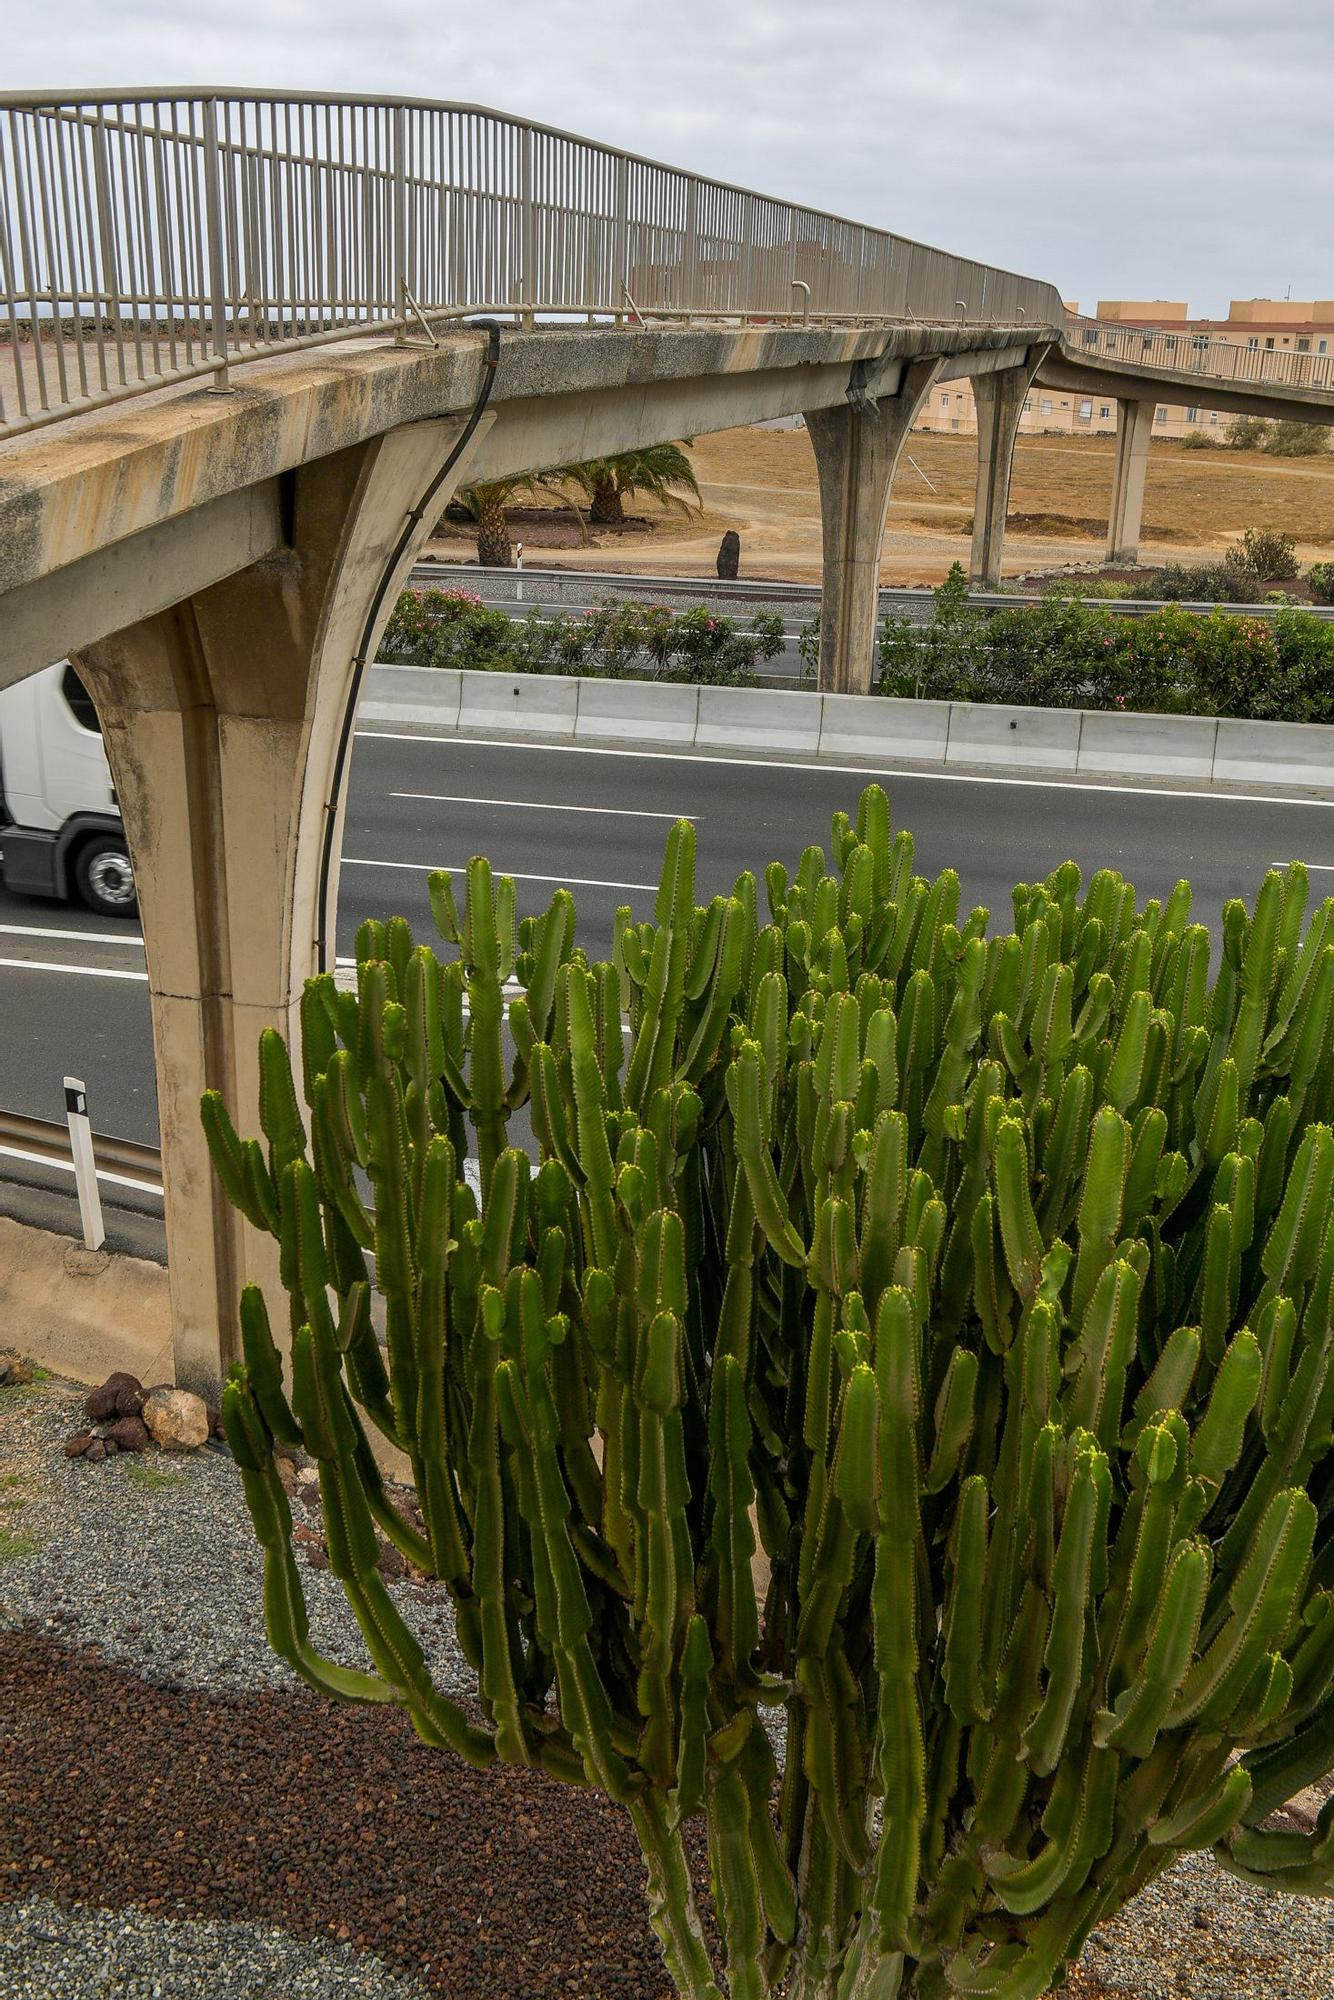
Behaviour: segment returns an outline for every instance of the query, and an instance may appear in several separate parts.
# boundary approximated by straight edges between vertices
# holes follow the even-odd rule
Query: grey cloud
[[[1334,172],[1327,133],[1334,18],[1326,0],[1101,0],[939,0],[930,10],[898,0],[767,0],[510,0],[486,9],[475,0],[424,9],[405,0],[240,0],[223,13],[156,0],[124,0],[112,11],[91,0],[67,0],[59,10],[26,10],[6,33],[10,87],[206,80],[265,86],[398,92],[487,103],[1044,277],[1087,304],[1099,296],[1187,297],[1198,311],[1221,312],[1232,295],[1334,296]]]

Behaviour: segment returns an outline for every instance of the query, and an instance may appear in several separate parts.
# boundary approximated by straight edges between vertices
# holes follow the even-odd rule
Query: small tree
[[[1304,423],[1293,420],[1285,420],[1274,423],[1262,447],[1271,455],[1290,458],[1320,455],[1328,450],[1330,426]]]
[[[1297,576],[1299,567],[1293,538],[1270,527],[1258,529],[1247,529],[1238,548],[1229,552],[1229,556],[1237,556],[1258,581],[1286,580]]]
[[[1270,427],[1265,419],[1250,415],[1240,415],[1235,418],[1227,428],[1225,435],[1228,447],[1235,450],[1258,450],[1264,448]]]

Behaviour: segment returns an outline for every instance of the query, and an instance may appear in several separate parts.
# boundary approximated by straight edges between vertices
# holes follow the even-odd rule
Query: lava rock
[[[209,1436],[208,1412],[203,1399],[188,1390],[162,1387],[151,1390],[142,1409],[143,1421],[157,1444],[167,1450],[194,1450],[203,1445]]]
[[[7,1350],[0,1353],[0,1386],[12,1387],[31,1383],[33,1379],[33,1366],[15,1351]]]
[[[90,1462],[99,1462],[106,1457],[106,1446],[101,1438],[91,1438],[83,1455]]]
[[[151,1441],[151,1435],[142,1417],[138,1415],[127,1415],[117,1419],[106,1431],[104,1441],[108,1447],[115,1446],[119,1451],[140,1452],[147,1449]]]
[[[741,547],[739,534],[734,530],[728,530],[723,535],[717,555],[717,574],[720,579],[737,579],[739,572]]]
[[[82,1431],[74,1434],[66,1440],[64,1447],[64,1453],[66,1457],[73,1458],[85,1455],[94,1441],[91,1433],[87,1431]]]
[[[90,1392],[85,1402],[85,1414],[92,1423],[105,1422],[140,1413],[143,1408],[145,1393],[139,1379],[124,1371],[116,1371]]]

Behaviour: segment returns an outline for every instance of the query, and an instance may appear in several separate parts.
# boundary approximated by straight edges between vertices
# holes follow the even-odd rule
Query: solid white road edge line
[[[1194,790],[1130,784],[1103,784],[1059,776],[1028,778],[974,774],[925,766],[901,768],[873,764],[845,765],[823,760],[811,762],[780,758],[714,756],[692,752],[614,748],[562,742],[513,739],[487,739],[460,732],[442,735],[361,728],[354,733],[359,738],[582,755],[781,771],[785,769],[874,778],[908,779],[1048,790],[1067,790],[1139,797],[1184,798],[1334,809],[1334,798],[1281,795],[1252,795],[1212,789]]]
[[[0,1155],[36,1164],[73,1175],[75,1171],[73,1163],[47,1157],[36,1152],[5,1144],[0,1144]],[[96,1168],[97,1179],[136,1190],[162,1198],[163,1191],[160,1185],[110,1171]]]
[[[148,975],[146,971],[73,964],[69,962],[36,961],[18,958],[0,958],[0,968],[15,969],[147,983]]]
[[[143,939],[141,933],[95,933],[73,930],[0,923],[0,934],[7,935],[40,937],[44,939],[102,943],[143,948]]]
[[[538,810],[587,814],[598,816],[619,816],[672,821],[684,816],[698,822],[699,816],[652,811],[548,802],[490,798],[483,798],[395,791],[389,794],[390,798],[499,807],[507,810],[518,809]]]

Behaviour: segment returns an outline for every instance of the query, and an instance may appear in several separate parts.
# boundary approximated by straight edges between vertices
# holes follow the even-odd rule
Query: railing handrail
[[[138,90],[131,88],[61,93],[0,90],[0,109],[58,110],[65,106],[122,103],[182,104],[207,100],[275,104],[339,105],[350,108],[365,107],[387,110],[444,111],[479,118],[594,150],[614,159],[758,201],[775,204],[843,227],[888,236],[911,248],[952,256],[935,246],[794,199],[765,192],[676,165],[540,121],[471,102],[371,93],[286,91],[211,85],[167,86]],[[1035,282],[1020,273],[960,256],[955,260],[1027,283]]]
[[[204,86],[0,92],[0,436],[151,388],[212,372],[225,389],[228,366],[283,349],[373,332],[408,339],[421,317],[489,312],[623,320],[627,298],[640,316],[727,320],[954,323],[960,299],[966,323],[1057,335],[1065,312],[1054,286],[817,208],[780,199],[542,123],[477,105],[372,95]]]

